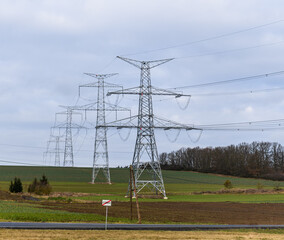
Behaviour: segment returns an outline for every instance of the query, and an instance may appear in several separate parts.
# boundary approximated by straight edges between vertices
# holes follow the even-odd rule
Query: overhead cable
[[[181,57],[177,57],[173,59],[182,59],[191,58],[202,57],[206,56],[219,55],[228,53],[232,52],[236,52],[240,51],[253,49],[258,48],[270,46],[274,46],[275,45],[284,43],[284,41],[279,41],[270,43],[263,44],[250,46],[248,47],[240,48],[230,49],[222,51],[212,52],[193,55],[185,56]]]
[[[6,163],[10,163],[23,165],[34,166],[41,166],[41,167],[44,165],[33,164],[22,162],[8,160],[2,159],[0,159],[0,162]]]
[[[242,33],[253,30],[266,27],[272,25],[280,23],[284,21],[284,20],[279,20],[271,22],[265,24],[259,25],[237,31],[231,32],[202,39],[194,41],[188,42],[183,43],[170,46],[161,48],[152,49],[139,52],[131,53],[120,55],[121,56],[126,56],[137,55],[155,52],[166,50],[174,48],[178,48],[182,47],[199,43],[209,41],[226,37]]]
[[[284,70],[281,71],[268,73],[257,75],[250,76],[239,78],[232,79],[219,81],[206,83],[199,84],[193,85],[184,86],[172,88],[168,88],[171,89],[178,89],[195,88],[210,86],[213,86],[222,84],[226,84],[236,82],[244,81],[248,81],[261,78],[265,78],[275,76],[284,74]]]
[[[280,87],[278,88],[271,88],[256,90],[243,91],[229,92],[224,92],[208,93],[193,94],[190,96],[194,97],[213,96],[231,95],[249,94],[250,94],[266,92],[271,92],[284,90],[284,87]]]
[[[273,130],[277,130],[284,129],[284,119],[277,119],[273,120],[255,121],[245,122],[225,123],[217,124],[197,125],[194,126],[204,130],[224,130],[251,131],[258,131]]]

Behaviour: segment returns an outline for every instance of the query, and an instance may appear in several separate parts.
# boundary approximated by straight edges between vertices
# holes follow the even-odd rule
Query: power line
[[[221,92],[203,93],[191,94],[191,97],[198,97],[215,96],[225,96],[229,95],[230,96],[234,95],[251,94],[255,94],[259,93],[268,92],[283,91],[284,89],[284,87],[281,87],[277,88],[271,88],[255,90],[242,91],[226,92]],[[169,98],[165,98],[157,100],[153,100],[153,102],[158,102],[171,101],[175,98],[170,97]]]
[[[22,162],[14,161],[2,159],[0,159],[0,162],[9,163],[18,164],[22,165],[37,166],[41,166],[43,165],[33,164]]]
[[[228,95],[232,95],[249,94],[265,92],[271,92],[284,90],[284,87],[279,87],[281,88],[272,88],[256,90],[242,91],[230,92],[208,93],[198,94],[194,94],[190,95],[193,97],[196,96],[200,97],[207,96],[217,96]],[[168,100],[167,98],[166,100]]]
[[[38,147],[23,145],[8,144],[0,143],[0,146],[8,146],[12,147],[25,148],[40,149],[47,149],[44,147]],[[121,154],[128,153],[132,153],[134,152],[118,151],[109,151],[110,153]],[[78,153],[78,151],[83,152],[94,152],[91,150],[82,149],[80,150],[76,150]]]
[[[284,130],[283,126],[282,128],[278,127],[262,128],[261,127],[257,128],[241,128],[235,127],[237,128],[214,128],[202,129],[205,131],[238,131],[242,132],[240,131],[247,132],[258,132],[275,131]]]
[[[273,130],[277,130],[284,129],[284,119],[275,119],[273,120],[252,121],[246,122],[225,123],[217,124],[200,125],[196,125],[193,127],[199,128],[203,130],[228,130],[249,131],[256,131]]]
[[[263,78],[275,76],[284,74],[284,70],[281,71],[268,73],[257,75],[250,76],[246,77],[232,79],[220,81],[206,83],[193,85],[177,87],[173,88],[169,88],[172,89],[178,89],[195,88],[209,86],[219,85],[222,84],[226,84],[234,82],[244,81],[248,81],[260,78]]]
[[[103,67],[97,72],[100,73],[107,69],[110,65],[112,65],[117,58],[115,57]]]
[[[9,146],[13,147],[26,148],[41,149],[46,149],[43,147],[38,147],[32,146],[22,145],[8,144],[0,143],[0,146]]]
[[[182,43],[183,44],[179,44],[166,47],[149,50],[133,53],[132,53],[121,55],[119,56],[127,56],[144,54],[149,53],[166,50],[174,48],[178,48],[190,45],[208,41],[217,39],[234,35],[249,31],[265,27],[283,22],[284,20],[278,20],[276,21],[270,22],[265,24],[259,25],[237,31],[232,32],[214,36],[194,41]]]
[[[206,56],[219,55],[232,52],[236,52],[240,51],[253,49],[262,47],[271,46],[284,43],[284,41],[280,41],[271,43],[257,45],[241,48],[232,49],[221,51],[215,52],[202,54],[192,55],[181,57],[177,57],[174,59],[182,59],[189,58],[202,57]]]

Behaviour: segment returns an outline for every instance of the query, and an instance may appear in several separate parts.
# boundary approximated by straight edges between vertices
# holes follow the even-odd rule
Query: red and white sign
[[[111,206],[111,200],[102,200],[102,206],[108,207]]]

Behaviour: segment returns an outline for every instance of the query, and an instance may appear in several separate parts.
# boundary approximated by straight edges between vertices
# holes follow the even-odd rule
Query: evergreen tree
[[[44,174],[40,180],[40,184],[43,185],[48,185],[48,183],[49,185],[48,180],[47,178]]]
[[[23,192],[23,188],[22,183],[20,179],[20,178],[15,177],[14,179],[14,183],[13,181],[11,181],[9,189],[10,192],[17,193]]]

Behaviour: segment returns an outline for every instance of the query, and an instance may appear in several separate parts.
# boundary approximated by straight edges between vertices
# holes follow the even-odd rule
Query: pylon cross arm
[[[83,73],[86,75],[93,77],[97,79],[104,79],[109,78],[115,75],[118,75],[118,73],[103,74],[88,73]]]
[[[190,130],[202,130],[201,128],[197,128],[193,125],[183,124],[176,122],[168,120],[162,119],[164,118],[154,116],[153,119],[154,120],[154,124],[152,128],[168,130],[174,129],[179,130],[179,129]],[[137,122],[138,116],[138,115],[130,117],[111,122],[107,123],[104,125],[97,126],[97,127],[114,128],[119,128],[117,129],[126,128],[138,128],[142,131],[141,126],[139,126]]]
[[[150,69],[156,67],[170,61],[174,59],[175,58],[166,59],[151,61],[140,61],[127,58],[118,56],[116,57],[136,67],[140,69],[143,69],[143,66],[146,65],[148,66],[146,67]]]
[[[176,98],[185,96],[187,97],[191,97],[191,95],[185,94],[184,94],[181,92],[176,92],[165,89],[162,89],[151,86],[151,91],[147,92],[143,92],[141,88],[142,87],[137,87],[125,89],[120,90],[116,91],[111,91],[107,93],[107,97],[108,96],[115,94],[136,95],[148,95],[167,96],[175,96]]]

